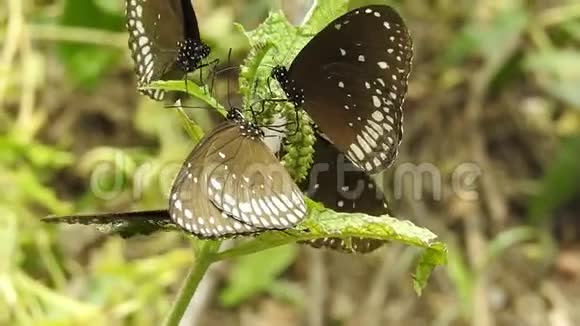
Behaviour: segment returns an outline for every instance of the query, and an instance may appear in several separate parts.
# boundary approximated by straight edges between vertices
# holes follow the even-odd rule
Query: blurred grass
[[[173,172],[192,145],[174,111],[136,96],[123,28],[120,1],[81,1],[71,0],[37,1],[8,0],[0,8],[0,186],[4,190],[0,202],[0,325],[143,324],[158,324],[169,307],[176,283],[193,260],[188,244],[178,234],[163,234],[147,239],[103,239],[98,233],[82,228],[48,227],[39,223],[39,218],[47,214],[163,207]],[[480,137],[487,143],[486,154],[494,164],[488,172],[507,184],[498,192],[509,205],[527,209],[509,211],[508,224],[492,231],[480,255],[493,258],[497,265],[514,253],[512,246],[524,252],[530,242],[545,248],[550,246],[521,222],[542,220],[544,231],[549,232],[562,211],[578,200],[580,105],[580,5],[568,0],[532,5],[522,1],[504,2],[466,1],[456,3],[442,0],[430,2],[387,1],[401,10],[415,38],[416,59],[410,87],[406,121],[407,138],[402,145],[426,143],[431,149],[428,159],[443,167],[471,157],[453,140]],[[246,26],[256,26],[268,11],[270,1],[209,1],[198,4],[201,28],[216,57],[225,58],[230,47],[234,48],[234,63],[242,57],[247,45],[232,23],[239,20]],[[449,269],[451,289],[444,293],[460,305],[462,320],[472,320],[479,310],[474,310],[481,275],[493,274],[493,266],[473,264],[473,251],[459,241],[450,253]],[[268,274],[253,285],[241,282],[253,280],[253,269],[271,258],[250,258],[233,269],[232,279],[241,278],[219,295],[229,304],[242,304],[252,294],[268,288],[271,294],[288,285],[276,277],[289,266],[305,264],[299,254],[283,252]],[[467,101],[465,89],[487,65],[494,65],[484,93],[482,133],[460,127],[467,124],[463,104]],[[487,222],[488,216],[465,209],[473,204],[446,203],[429,210],[435,218],[460,214],[462,219],[477,217]],[[105,131],[99,147],[87,148],[85,143],[92,135],[83,132],[83,121]],[[421,118],[439,100],[447,110],[432,111],[444,118],[445,128],[436,129],[437,119]],[[436,131],[413,139],[413,126],[424,120]],[[101,166],[102,194],[91,191],[91,176]],[[494,139],[513,133],[522,133],[517,143],[494,143]],[[523,147],[532,152],[529,159],[522,164],[518,153]],[[135,188],[135,173],[146,175],[149,181]],[[557,251],[544,251],[541,259],[556,261]],[[124,172],[122,183],[113,178],[114,168]],[[287,291],[291,294],[302,281],[292,280]],[[501,125],[509,120],[518,121],[518,126]],[[470,238],[466,230],[452,236]],[[427,154],[415,150],[417,160]],[[433,319],[444,318],[435,311]],[[510,154],[503,158],[502,147]],[[104,198],[113,193],[115,200]]]
[[[0,184],[7,190],[0,200],[0,230],[2,234],[0,282],[0,324],[107,324],[115,320],[124,320],[130,324],[158,324],[169,308],[169,297],[163,293],[176,282],[191,263],[193,255],[190,249],[175,249],[180,237],[174,234],[163,234],[136,247],[118,239],[110,239],[101,245],[98,234],[90,232],[79,238],[77,230],[60,230],[39,224],[39,217],[48,214],[69,214],[75,212],[154,207],[163,207],[174,172],[192,145],[173,110],[160,108],[158,104],[139,98],[136,110],[126,104],[116,104],[122,111],[111,117],[108,110],[96,112],[105,121],[95,120],[98,129],[112,123],[114,128],[139,130],[139,138],[154,140],[129,147],[104,146],[76,151],[64,142],[47,142],[47,134],[54,125],[67,125],[69,117],[79,117],[73,123],[80,123],[88,117],[84,106],[94,106],[67,90],[76,89],[76,93],[108,94],[107,81],[116,70],[123,69],[130,76],[132,68],[127,54],[121,1],[62,1],[40,4],[16,0],[1,9],[3,50],[0,83],[0,131]],[[235,46],[236,51],[243,51],[242,38],[233,36],[233,12],[228,5],[205,9],[212,15],[204,15],[204,23],[221,28],[201,27],[212,32],[208,36],[216,55],[224,58],[230,46]],[[85,136],[82,130],[59,129],[50,136],[60,140],[69,138],[81,145]],[[129,98],[136,99],[134,86],[127,84],[121,91]],[[59,108],[63,100],[73,102],[66,110],[76,110],[73,115]],[[104,135],[103,144],[119,142]],[[92,181],[96,174],[100,173],[97,185]],[[126,260],[128,250],[133,259]],[[90,266],[79,263],[90,260]],[[124,122],[116,121],[121,116]]]

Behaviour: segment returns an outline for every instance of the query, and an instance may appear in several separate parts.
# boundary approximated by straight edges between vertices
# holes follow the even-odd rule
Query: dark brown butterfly
[[[301,189],[312,199],[337,212],[351,213],[360,212],[375,216],[389,214],[382,190],[377,187],[376,183],[361,170],[353,164],[329,142],[322,137],[318,137],[314,146],[315,152],[313,158],[313,163],[308,176],[303,182],[299,184]],[[321,238],[305,242],[317,248],[328,248],[346,252],[367,253],[376,249],[383,245],[385,241],[373,239],[366,239],[355,237],[345,239],[333,238]]]
[[[126,26],[129,33],[129,46],[135,66],[136,73],[138,78],[138,87],[146,86],[153,81],[182,79],[185,75],[198,69],[202,66],[202,60],[210,54],[210,48],[201,41],[198,25],[194,10],[190,0],[125,0],[126,8]],[[140,92],[156,100],[163,100],[165,92],[161,90],[147,89]]]
[[[381,5],[373,5],[353,10],[334,20],[312,38],[309,42],[298,54],[289,67],[278,66],[273,69],[271,75],[280,85],[289,101],[297,108],[303,108],[332,143],[354,163],[368,173],[374,174],[388,167],[396,158],[403,131],[403,113],[402,108],[407,89],[407,80],[411,70],[412,48],[412,40],[401,16],[392,7]]]

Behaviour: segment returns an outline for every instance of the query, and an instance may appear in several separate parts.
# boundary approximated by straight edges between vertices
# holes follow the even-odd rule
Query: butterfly
[[[129,35],[129,48],[133,59],[138,80],[138,87],[146,86],[153,81],[162,80],[174,80],[183,78],[186,74],[194,71],[204,66],[201,61],[210,54],[210,47],[201,41],[198,25],[194,10],[190,0],[125,0],[125,6],[126,25]],[[163,100],[165,95],[163,90],[146,89],[140,91],[154,100]]]
[[[315,201],[322,203],[325,207],[338,212],[351,213],[360,212],[375,216],[389,214],[382,190],[377,187],[376,183],[361,170],[355,166],[327,140],[321,137],[317,137],[314,149],[313,163],[308,176],[299,185],[306,195]],[[316,248],[328,248],[345,252],[367,253],[376,249],[383,245],[386,241],[354,237],[342,239],[338,238],[321,238],[304,242]]]
[[[114,222],[129,217],[147,219],[163,225],[171,223],[202,239],[222,238],[246,234],[253,234],[269,230],[283,230],[293,227],[305,218],[307,211],[303,195],[288,173],[271,152],[262,140],[264,134],[261,129],[252,122],[247,121],[239,110],[233,109],[228,112],[228,119],[220,124],[202,139],[185,160],[173,184],[170,194],[168,210],[114,214],[106,214],[82,216],[52,217],[45,218],[47,222],[83,223],[79,219],[84,219],[87,223],[110,220]]]
[[[366,172],[372,174],[377,173],[391,165],[397,155],[403,132],[403,113],[402,108],[407,89],[407,82],[410,71],[413,51],[411,37],[401,16],[391,7],[382,5],[372,5],[353,10],[334,20],[310,40],[294,59],[289,68],[279,65],[272,69],[271,77],[277,81],[288,99],[297,109],[302,108],[308,113],[314,122],[341,152],[346,154],[351,161]]]

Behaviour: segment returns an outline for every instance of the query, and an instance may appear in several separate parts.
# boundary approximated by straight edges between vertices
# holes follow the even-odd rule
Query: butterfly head
[[[241,123],[245,121],[245,119],[240,109],[236,108],[231,108],[231,110],[229,110],[227,115],[227,119],[233,121],[237,123]]]
[[[237,108],[233,108],[228,112],[227,119],[235,122],[239,125],[240,129],[242,135],[253,138],[260,138],[260,139],[264,137],[264,132],[256,123],[246,120],[241,111]]]
[[[199,68],[201,60],[205,59],[209,54],[211,49],[205,44],[192,39],[186,39],[186,40],[178,42],[177,62],[182,70],[187,73],[191,72]]]

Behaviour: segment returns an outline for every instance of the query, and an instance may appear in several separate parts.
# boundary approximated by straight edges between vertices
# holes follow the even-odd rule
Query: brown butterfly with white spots
[[[278,81],[287,98],[297,109],[302,108],[308,113],[314,122],[336,147],[355,164],[368,173],[377,173],[390,166],[396,157],[403,133],[403,113],[402,108],[407,90],[407,82],[411,69],[411,63],[413,52],[410,34],[401,16],[392,7],[381,5],[373,5],[355,9],[335,19],[309,41],[292,62],[289,68],[277,66],[272,69],[271,76]]]
[[[293,227],[305,218],[307,211],[303,194],[285,169],[262,141],[263,133],[256,125],[244,119],[240,111],[233,109],[229,112],[227,121],[223,122],[201,140],[185,161],[171,189],[168,210],[146,211],[125,213],[78,215],[58,217],[50,216],[43,220],[47,222],[56,222],[90,224],[100,224],[143,219],[159,225],[173,224],[202,239],[222,238],[248,234],[254,234],[270,230],[283,230]]]

